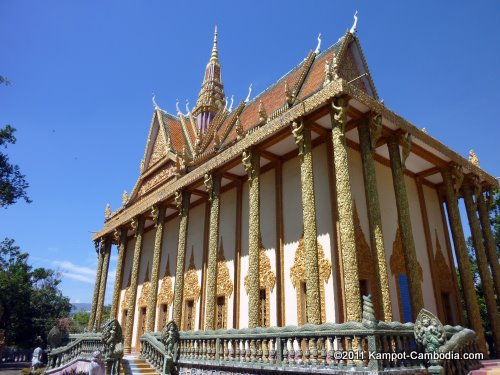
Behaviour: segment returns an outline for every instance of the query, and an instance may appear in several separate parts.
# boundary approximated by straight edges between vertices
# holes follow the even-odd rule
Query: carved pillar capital
[[[338,127],[341,131],[341,135],[345,135],[345,126],[347,119],[348,101],[346,96],[340,96],[332,101],[331,105],[333,113],[332,118],[332,127]]]
[[[242,163],[246,172],[248,176],[249,183],[251,184],[254,179],[260,170],[260,156],[256,150],[247,149],[242,152]]]
[[[174,194],[174,200],[176,207],[177,207],[179,216],[185,216],[187,213],[189,207],[190,193],[188,190],[177,190]]]
[[[302,119],[301,118],[299,122],[294,121],[291,125],[292,129],[292,133],[294,137],[295,143],[297,144],[299,153],[301,156],[306,152],[305,147],[306,147],[306,143],[304,139],[304,123]],[[310,149],[310,144],[309,147]]]

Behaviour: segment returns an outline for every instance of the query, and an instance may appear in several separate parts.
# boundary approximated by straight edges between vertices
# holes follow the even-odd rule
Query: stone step
[[[129,355],[124,356],[122,363],[122,368],[120,372],[121,375],[160,375],[156,370],[149,366],[147,362],[139,358],[138,355]]]

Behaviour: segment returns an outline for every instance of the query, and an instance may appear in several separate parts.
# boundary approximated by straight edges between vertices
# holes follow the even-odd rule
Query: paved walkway
[[[21,374],[21,369],[25,368],[29,368],[31,366],[31,362],[9,362],[7,363],[0,363],[0,371],[1,375],[16,375]]]

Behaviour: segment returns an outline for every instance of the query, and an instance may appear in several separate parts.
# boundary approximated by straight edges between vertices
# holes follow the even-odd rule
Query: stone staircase
[[[150,367],[148,363],[143,360],[139,358],[138,354],[128,354],[123,357],[122,363],[122,367],[120,373],[122,375],[159,375],[159,373],[154,369]]]

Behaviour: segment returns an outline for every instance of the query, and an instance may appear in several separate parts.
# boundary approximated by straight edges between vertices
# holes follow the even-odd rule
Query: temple
[[[308,52],[304,60],[258,96],[234,103],[226,97],[222,79],[217,30],[195,107],[169,113],[155,104],[138,179],[130,194],[124,193],[121,207],[112,212],[108,204],[103,228],[94,235],[98,260],[89,331],[101,327],[111,251],[116,248],[118,258],[110,317],[118,319],[123,329],[125,352],[139,351],[142,334],[161,331],[172,319],[182,331],[220,330],[362,321],[362,296],[371,295],[376,320],[414,322],[422,307],[436,315],[443,324],[467,326],[477,333],[479,351],[486,352],[486,342],[464,234],[464,225],[470,226],[493,337],[489,345],[500,347],[500,327],[497,298],[500,294],[500,268],[487,212],[492,189],[498,188],[498,181],[479,167],[478,157],[472,150],[468,160],[392,111],[380,100],[354,27],[327,49]],[[469,223],[461,222],[458,203],[463,198]],[[465,305],[463,310],[455,267],[456,258]]]

